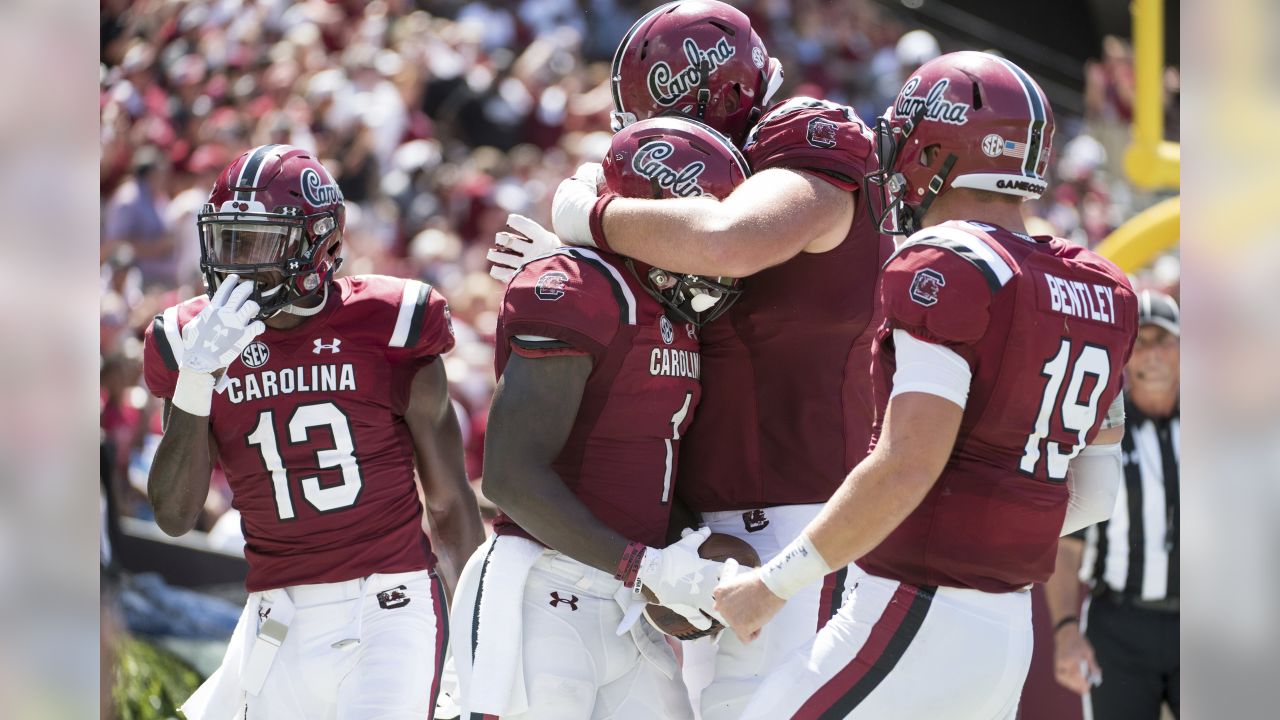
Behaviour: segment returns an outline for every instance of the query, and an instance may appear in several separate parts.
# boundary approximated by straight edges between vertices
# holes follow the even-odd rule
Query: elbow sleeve
[[[1123,479],[1122,455],[1120,443],[1087,446],[1070,462],[1068,479],[1069,499],[1067,512],[1060,535],[1065,536],[1096,523],[1109,519],[1114,510],[1119,487]]]

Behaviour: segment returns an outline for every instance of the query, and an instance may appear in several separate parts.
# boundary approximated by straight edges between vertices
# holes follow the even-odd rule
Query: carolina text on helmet
[[[698,161],[693,162],[678,170],[662,162],[674,154],[674,148],[670,143],[662,141],[652,141],[641,147],[632,158],[632,168],[636,173],[657,183],[659,187],[670,190],[674,195],[681,197],[693,197],[702,196],[706,194],[698,184],[698,179],[705,169],[705,163]]]
[[[961,126],[967,122],[967,113],[970,108],[968,104],[948,101],[943,96],[949,84],[949,79],[944,78],[936,82],[924,97],[912,95],[921,83],[919,75],[909,79],[899,95],[895,107],[895,115],[906,118],[913,118],[923,109],[923,119],[933,120]]]
[[[648,74],[647,83],[651,95],[660,105],[670,107],[703,81],[701,66],[705,60],[708,75],[713,72],[736,53],[736,48],[730,45],[727,39],[722,37],[709,50],[703,51],[692,38],[686,38],[683,42],[682,48],[689,65],[675,74],[665,61],[660,61],[651,67]]]
[[[343,196],[336,183],[325,183],[314,168],[305,168],[300,175],[302,196],[313,206],[318,207],[343,202]]]

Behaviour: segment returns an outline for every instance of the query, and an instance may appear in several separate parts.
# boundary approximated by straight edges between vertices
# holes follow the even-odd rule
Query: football
[[[718,633],[724,626],[713,618],[711,627],[705,630],[698,630],[682,616],[674,611],[656,603],[648,603],[644,613],[647,620],[658,630],[681,640],[691,640]],[[745,541],[728,534],[712,533],[699,548],[699,555],[705,559],[723,561],[732,558],[741,565],[749,567],[759,566],[760,560],[755,550]]]

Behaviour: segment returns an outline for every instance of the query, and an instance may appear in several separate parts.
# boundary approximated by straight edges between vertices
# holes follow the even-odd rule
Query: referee
[[[1162,701],[1178,716],[1180,691],[1179,668],[1179,309],[1172,297],[1146,290],[1139,295],[1139,331],[1126,373],[1126,432],[1123,442],[1124,478],[1111,519],[1060,541],[1055,573],[1046,586],[1046,598],[1054,625],[1055,673],[1058,683],[1083,696],[1085,720],[1158,720]],[[1081,608],[1080,581],[1091,591]]]

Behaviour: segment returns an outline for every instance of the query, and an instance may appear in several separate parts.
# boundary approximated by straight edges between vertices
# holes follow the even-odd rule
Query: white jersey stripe
[[[942,226],[933,226],[920,231],[918,234],[922,241],[934,237],[952,241],[965,247],[988,264],[999,280],[1002,287],[1012,278],[1013,271],[1007,262],[983,240],[957,228]],[[912,244],[909,239],[907,245]]]
[[[394,330],[389,343],[389,347],[405,347],[411,330],[412,319],[414,315],[419,294],[423,285],[419,280],[407,280],[405,284]]]
[[[637,305],[634,295],[624,277],[617,268],[603,258],[595,251],[584,248],[575,247],[562,250],[580,256],[597,264],[609,272],[613,278],[623,297],[627,322],[630,325],[635,325],[637,321],[636,309]]]
[[[178,319],[178,306],[172,306],[163,311],[163,321],[164,331],[176,363],[181,366],[184,350],[183,341]]]

